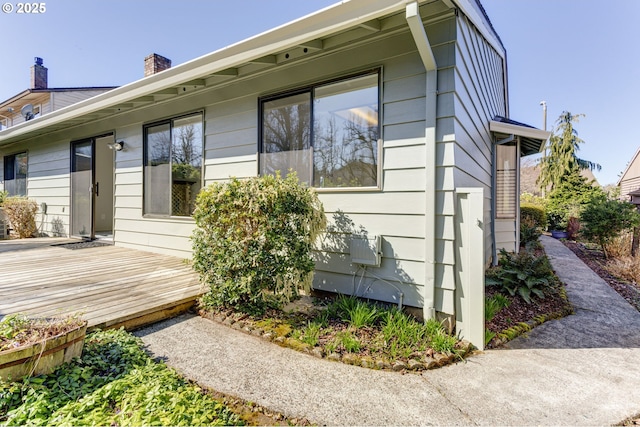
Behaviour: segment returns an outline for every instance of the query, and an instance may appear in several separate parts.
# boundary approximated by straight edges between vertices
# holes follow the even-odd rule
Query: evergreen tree
[[[559,117],[556,122],[556,127],[553,134],[549,140],[548,153],[540,160],[540,174],[537,183],[543,190],[549,187],[553,191],[569,175],[583,169],[600,170],[601,166],[599,164],[577,157],[577,152],[580,144],[585,143],[582,139],[578,137],[578,133],[574,126],[584,114],[575,114],[565,111]]]

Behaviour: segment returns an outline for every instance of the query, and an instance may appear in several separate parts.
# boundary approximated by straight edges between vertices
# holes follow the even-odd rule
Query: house
[[[112,236],[115,245],[190,257],[193,200],[201,186],[234,176],[240,178],[293,169],[319,193],[331,226],[318,250],[314,288],[369,297],[419,309],[425,318],[444,318],[455,322],[458,332],[482,349],[484,334],[484,269],[501,247],[517,251],[519,235],[519,157],[538,152],[549,133],[509,119],[506,52],[483,9],[476,0],[353,0],[342,2],[246,40],[0,132],[0,150],[5,159],[15,153],[27,153],[27,195],[43,206],[41,222],[45,233],[91,238],[101,233]]]
[[[640,204],[640,146],[619,178],[617,185],[620,189],[620,197],[625,200],[638,202],[635,204]]]
[[[31,67],[30,88],[25,90],[10,98],[0,103],[0,131],[38,117],[80,101],[87,99],[115,88],[115,86],[105,87],[48,88],[48,70],[43,64],[43,59],[36,57],[35,64]],[[4,159],[5,166],[3,175],[5,183],[5,190],[11,195],[26,195],[27,165],[27,153],[23,152],[13,153]]]

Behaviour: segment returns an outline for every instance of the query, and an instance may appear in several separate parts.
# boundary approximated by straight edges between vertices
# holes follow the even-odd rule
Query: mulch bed
[[[506,295],[510,302],[509,306],[499,311],[491,321],[486,323],[486,327],[493,332],[499,333],[516,325],[522,322],[528,322],[537,317],[555,313],[563,312],[567,308],[568,302],[558,293],[547,296],[543,299],[533,298],[531,304],[527,304],[521,297]],[[487,287],[485,291],[486,298],[490,298],[499,292],[493,287]]]

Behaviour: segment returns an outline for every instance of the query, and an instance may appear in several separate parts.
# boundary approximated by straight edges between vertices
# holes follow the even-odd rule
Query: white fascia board
[[[157,91],[179,85],[184,82],[205,77],[216,72],[235,67],[272,53],[282,51],[299,45],[307,41],[322,38],[386,15],[404,11],[407,0],[346,0],[265,32],[171,68],[162,72],[136,81],[48,114],[28,122],[22,123],[0,132],[0,145],[22,135],[44,129],[50,126],[126,102],[142,96],[149,95]]]
[[[491,120],[490,123],[490,131],[492,132],[510,135],[515,135],[528,138],[537,139],[545,141],[551,136],[551,132],[529,127],[495,121]]]

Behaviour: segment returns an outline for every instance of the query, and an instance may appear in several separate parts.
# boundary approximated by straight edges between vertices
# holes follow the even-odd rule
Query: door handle
[[[95,187],[95,195],[98,196],[99,196],[99,184],[100,183],[96,182]]]

